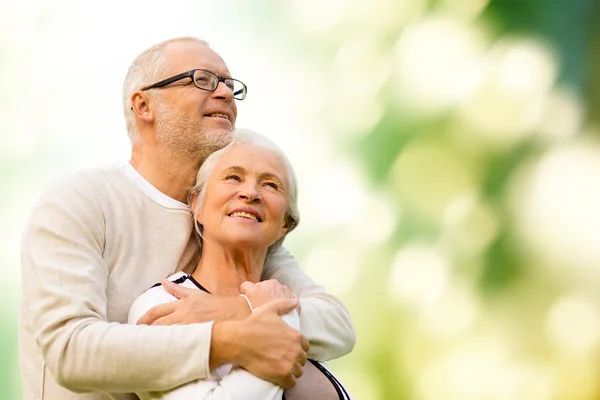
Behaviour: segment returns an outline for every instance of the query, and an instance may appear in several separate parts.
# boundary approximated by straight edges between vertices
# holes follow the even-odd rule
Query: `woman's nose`
[[[239,197],[242,199],[249,201],[253,201],[260,200],[260,195],[255,185],[251,184],[247,184],[240,188]]]

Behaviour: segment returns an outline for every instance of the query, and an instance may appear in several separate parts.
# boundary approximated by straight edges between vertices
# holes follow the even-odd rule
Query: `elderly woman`
[[[217,296],[239,296],[241,285],[273,285],[274,281],[260,282],[263,267],[280,247],[286,235],[296,227],[299,220],[296,183],[294,172],[288,160],[274,144],[263,136],[247,131],[237,131],[228,146],[212,154],[204,163],[198,173],[196,185],[191,192],[190,199],[196,232],[201,246],[200,257],[195,271],[190,275],[179,272],[168,279],[186,287],[204,291]],[[172,400],[195,399],[278,399],[285,398],[283,388],[261,379],[241,368],[230,365],[224,365],[212,371],[212,378],[192,382],[163,393],[138,393],[141,399],[160,398]],[[287,392],[288,400],[294,398],[344,399],[349,397],[346,391],[326,367],[319,363],[311,361],[304,368],[305,373],[296,386]],[[129,322],[134,323],[148,310],[158,304],[177,300],[158,285],[141,295],[132,305],[129,315]],[[300,329],[298,314],[295,310],[283,316],[284,320],[296,329]],[[294,296],[284,287],[280,285],[279,296]],[[251,310],[258,313],[257,307],[269,307],[262,304],[252,304],[248,301]]]

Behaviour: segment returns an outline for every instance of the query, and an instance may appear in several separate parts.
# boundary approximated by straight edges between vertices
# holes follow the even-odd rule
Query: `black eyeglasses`
[[[246,97],[247,91],[247,86],[241,81],[231,78],[225,78],[203,69],[195,69],[174,76],[142,88],[142,91],[154,88],[161,88],[172,83],[185,78],[191,78],[194,85],[200,89],[208,91],[214,91],[217,89],[219,82],[223,82],[232,92],[235,99],[242,100]]]

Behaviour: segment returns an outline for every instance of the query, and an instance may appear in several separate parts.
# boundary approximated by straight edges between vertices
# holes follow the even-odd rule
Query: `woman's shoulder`
[[[167,303],[177,300],[176,297],[168,293],[160,283],[157,283],[137,297],[131,305],[128,317],[128,324],[136,324],[137,320],[149,310],[156,305]],[[167,279],[174,282],[179,283],[187,280],[188,275],[185,273],[180,271],[168,277]]]

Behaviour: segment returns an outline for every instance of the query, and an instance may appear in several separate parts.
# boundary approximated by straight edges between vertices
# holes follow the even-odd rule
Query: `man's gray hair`
[[[284,164],[286,176],[288,184],[286,201],[287,205],[286,215],[285,217],[288,228],[284,236],[270,246],[267,253],[267,257],[280,248],[285,238],[298,224],[300,219],[298,207],[297,184],[296,176],[290,161],[276,144],[265,136],[256,132],[245,129],[236,129],[233,133],[231,142],[223,148],[211,154],[205,161],[198,171],[195,185],[191,190],[188,197],[188,202],[191,207],[192,199],[196,199],[195,206],[192,210],[194,225],[201,251],[202,247],[202,228],[198,223],[196,219],[196,213],[204,202],[206,185],[213,171],[221,157],[235,146],[246,145],[261,147],[269,150],[276,154]]]
[[[178,37],[161,42],[147,49],[135,58],[129,68],[123,84],[123,109],[126,122],[127,132],[132,144],[136,142],[139,138],[139,132],[136,125],[134,113],[131,107],[130,98],[133,93],[146,85],[152,84],[159,80],[168,71],[171,66],[170,62],[164,55],[164,50],[167,45],[174,42],[183,41],[194,41],[209,46],[206,41],[193,37]]]

